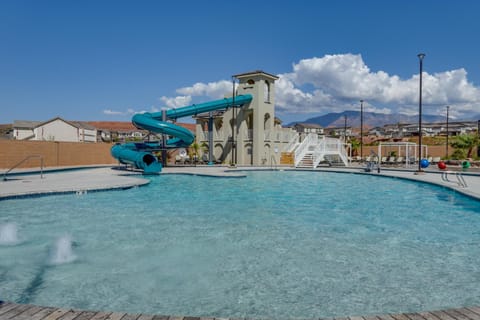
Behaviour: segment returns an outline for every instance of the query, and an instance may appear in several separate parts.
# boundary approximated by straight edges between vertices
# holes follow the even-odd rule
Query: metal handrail
[[[6,181],[7,179],[7,174],[11,172],[11,171],[19,166],[28,160],[32,158],[40,158],[40,178],[43,179],[43,169],[44,165],[43,156],[41,155],[30,155],[23,159],[8,170],[4,173],[3,181]]]
[[[457,185],[463,188],[467,188],[468,186],[461,172],[451,171],[443,171],[441,177],[443,181],[455,183],[455,181],[453,181],[449,180],[448,176],[449,172],[450,174],[454,174],[457,180]]]
[[[277,170],[277,165],[278,167],[277,161],[274,155],[271,155],[271,160],[270,158],[271,166],[272,171],[273,169]]]

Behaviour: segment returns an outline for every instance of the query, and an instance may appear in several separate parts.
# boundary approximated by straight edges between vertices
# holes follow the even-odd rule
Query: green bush
[[[450,158],[454,160],[461,160],[466,158],[466,150],[462,149],[455,149],[455,151],[451,154]]]

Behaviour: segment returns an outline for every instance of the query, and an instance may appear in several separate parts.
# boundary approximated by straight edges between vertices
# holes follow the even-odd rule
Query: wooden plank
[[[19,306],[16,304],[8,302],[5,302],[0,305],[0,316],[5,313],[6,313],[11,310]]]
[[[111,314],[111,312],[98,312],[89,320],[104,320],[108,319],[108,318]]]
[[[458,312],[468,317],[469,319],[474,320],[480,320],[480,315],[472,311],[467,308],[461,308],[457,309],[454,309]]]
[[[392,316],[388,314],[383,314],[385,315],[381,315],[377,316],[380,320],[395,320]]]
[[[391,314],[392,317],[396,320],[410,320],[410,318],[409,318],[404,314]]]
[[[420,312],[419,314],[424,318],[427,320],[438,320],[440,319],[433,314],[429,312]]]
[[[437,317],[441,320],[457,320],[451,316],[443,311],[433,311],[429,313],[431,313]]]
[[[57,309],[51,313],[46,317],[45,316],[44,320],[56,320],[63,316],[63,315],[69,311],[68,309]]]
[[[168,316],[162,315],[155,315],[153,318],[153,320],[168,320],[169,318]]]
[[[82,312],[83,311],[77,310],[70,309],[70,310],[60,317],[59,320],[72,320],[79,316]]]
[[[90,311],[84,311],[80,313],[81,314],[74,319],[76,320],[89,320],[93,318],[96,314],[96,312]]]
[[[41,308],[43,309],[31,316],[32,317],[28,320],[42,320],[47,317],[51,314],[57,309],[52,307],[48,307],[46,308]]]
[[[15,306],[17,307],[11,309],[5,313],[4,312],[1,316],[0,314],[0,320],[5,320],[13,318],[17,316],[23,312],[24,311],[30,308],[30,305],[23,305],[19,304]]]
[[[120,320],[127,314],[125,313],[121,313],[113,312],[115,313],[111,313],[106,320]]]
[[[467,309],[471,310],[471,311],[476,313],[476,314],[480,315],[480,307],[479,307],[473,306],[475,307],[468,307]]]
[[[351,316],[347,318],[350,320],[364,320],[364,318],[359,316]]]
[[[128,313],[124,315],[121,320],[137,320],[135,319],[139,318],[140,314],[128,314]]]
[[[17,316],[16,315],[15,320],[24,320],[31,319],[33,315],[42,310],[43,308],[43,307],[31,305],[29,305],[30,307],[23,312]]]
[[[471,319],[459,312],[455,309],[448,309],[443,311],[448,314],[454,318],[458,320],[473,320]]]
[[[408,317],[409,319],[414,320],[425,320],[425,318],[423,318],[420,314],[416,313],[405,313],[404,315]]]

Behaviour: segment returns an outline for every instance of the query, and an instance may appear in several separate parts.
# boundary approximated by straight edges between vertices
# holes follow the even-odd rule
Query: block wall
[[[17,164],[27,157],[33,155],[42,155],[45,167],[68,166],[96,165],[103,164],[115,164],[119,162],[111,156],[110,151],[112,144],[106,143],[87,143],[65,142],[37,141],[18,141],[6,140],[0,142],[0,168],[5,169],[9,169]],[[41,166],[39,158],[31,158],[17,168],[33,168]]]

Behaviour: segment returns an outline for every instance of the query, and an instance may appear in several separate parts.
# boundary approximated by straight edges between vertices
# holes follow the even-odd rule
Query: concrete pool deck
[[[103,167],[81,168],[52,168],[43,171],[42,176],[39,169],[19,170],[7,175],[5,180],[0,180],[0,200],[11,198],[68,193],[86,192],[116,189],[125,189],[145,185],[150,182],[149,175],[145,176],[138,172],[123,170],[110,166]],[[338,172],[345,173],[375,175],[385,177],[408,179],[437,185],[449,188],[466,195],[480,200],[480,173],[476,172],[446,171],[445,172],[433,169],[420,174],[415,174],[414,170],[409,170],[393,168],[382,168],[379,174],[376,170],[367,173],[363,167],[324,167],[313,169],[299,169],[288,167],[279,167],[275,170],[286,171],[294,170]],[[238,178],[245,177],[245,171],[256,170],[271,170],[271,167],[242,167],[232,168],[224,166],[178,166],[164,168],[161,174],[184,174],[228,178]],[[467,186],[462,186],[459,182],[464,182]]]

